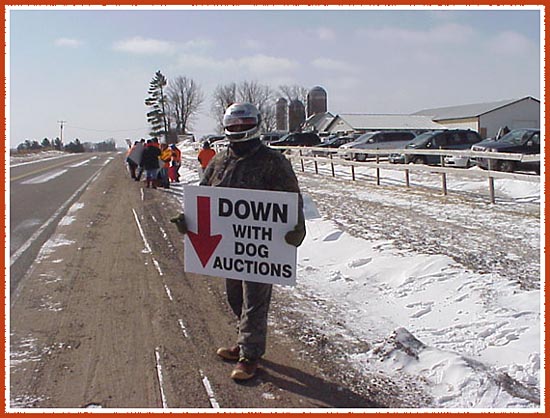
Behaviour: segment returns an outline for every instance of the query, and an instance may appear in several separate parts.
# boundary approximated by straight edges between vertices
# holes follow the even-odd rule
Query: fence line
[[[454,156],[459,156],[473,158],[483,158],[495,160],[510,160],[526,162],[532,162],[541,160],[540,154],[532,154],[510,153],[501,152],[473,151],[470,149],[461,150],[443,149],[419,149],[411,148],[385,149],[349,148],[343,150],[338,148],[308,147],[304,149],[309,153],[343,154],[342,152],[356,154],[386,156],[390,154],[421,155]],[[274,149],[287,150],[296,150],[304,147],[291,147],[273,146]]]
[[[441,189],[443,195],[447,195],[448,191],[447,186],[447,175],[458,174],[469,177],[484,179],[488,180],[489,197],[492,204],[496,203],[494,184],[494,179],[512,179],[534,183],[540,183],[540,176],[517,173],[511,173],[496,171],[490,169],[483,171],[473,171],[459,168],[440,166],[433,166],[413,164],[392,164],[381,160],[378,154],[373,161],[357,162],[333,157],[334,152],[329,153],[328,157],[319,156],[311,152],[316,148],[299,149],[299,147],[276,147],[291,153],[287,156],[292,160],[299,160],[302,172],[305,172],[305,161],[313,161],[315,173],[319,175],[319,164],[330,164],[332,177],[336,177],[335,165],[346,166],[350,166],[352,181],[356,180],[355,166],[359,167],[374,168],[376,173],[376,184],[380,186],[381,174],[381,170],[399,171],[403,171],[405,176],[405,184],[408,189],[410,186],[410,172],[418,172],[439,173],[441,176]],[[422,151],[434,155],[448,155],[448,150],[412,150],[412,152]],[[521,158],[523,154],[507,154],[504,159],[514,159]],[[478,156],[482,154],[491,154],[494,160],[495,153],[484,153],[465,151]],[[377,150],[379,154],[387,154],[389,150]],[[467,155],[459,151],[452,151],[460,155]],[[303,155],[307,152],[309,155]]]

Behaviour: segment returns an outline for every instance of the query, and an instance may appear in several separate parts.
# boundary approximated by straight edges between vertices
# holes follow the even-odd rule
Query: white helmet
[[[242,142],[247,141],[255,137],[259,132],[261,120],[261,115],[257,108],[253,105],[249,103],[234,103],[228,107],[224,114],[223,121],[224,132],[230,142]]]

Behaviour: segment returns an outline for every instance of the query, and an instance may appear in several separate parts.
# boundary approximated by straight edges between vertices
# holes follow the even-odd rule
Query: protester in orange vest
[[[204,171],[208,165],[210,161],[214,156],[216,154],[215,150],[210,147],[210,143],[207,141],[204,141],[202,150],[199,152],[198,156],[198,160],[200,164],[200,177],[202,178]]]
[[[161,143],[160,148],[161,152],[159,158],[159,167],[160,165],[159,175],[160,185],[164,188],[170,188],[168,174],[168,169],[169,169],[172,156],[171,157],[172,152],[166,143]]]
[[[174,143],[170,145],[171,153],[171,164],[168,172],[169,174],[169,178],[171,182],[179,182],[179,168],[181,165],[181,152]]]

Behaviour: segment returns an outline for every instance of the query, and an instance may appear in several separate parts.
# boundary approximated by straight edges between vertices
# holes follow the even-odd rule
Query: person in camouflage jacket
[[[260,114],[252,104],[238,103],[230,106],[225,113],[224,120],[225,133],[230,142],[226,150],[217,154],[210,162],[199,185],[206,186],[292,192],[298,193],[298,224],[284,236],[286,242],[297,247],[301,244],[306,234],[303,207],[303,201],[296,176],[290,163],[281,152],[269,148],[261,143],[259,135]],[[265,352],[267,333],[267,320],[272,291],[272,284],[260,283],[231,279],[226,279],[226,288],[228,303],[239,320],[237,344],[231,347],[221,347],[216,354],[226,360],[238,360],[237,364],[231,375],[234,380],[247,380],[253,377],[257,369],[258,362]],[[173,219],[181,233],[186,233],[185,217],[181,215]]]

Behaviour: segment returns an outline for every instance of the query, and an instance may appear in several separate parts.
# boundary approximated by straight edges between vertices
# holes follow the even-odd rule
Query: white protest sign
[[[140,142],[134,146],[130,153],[129,152],[128,158],[132,160],[135,164],[140,165],[141,163],[141,159],[143,152],[144,148],[142,143]]]
[[[184,208],[188,231],[185,237],[185,271],[224,278],[230,278],[248,281],[294,286],[296,282],[296,248],[286,243],[283,236],[297,224],[298,214],[298,194],[294,193],[202,186],[184,186]]]

